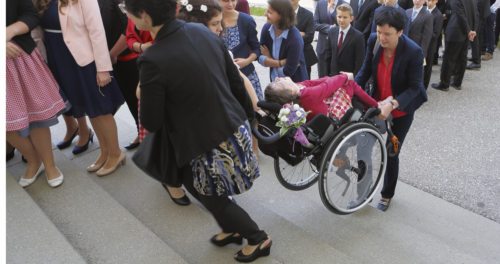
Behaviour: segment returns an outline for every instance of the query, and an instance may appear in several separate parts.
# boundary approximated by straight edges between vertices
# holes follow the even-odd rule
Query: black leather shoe
[[[457,84],[453,84],[453,83],[449,86],[451,86],[457,90],[462,90],[461,85]]]
[[[74,139],[78,134],[79,129],[77,127],[77,129],[70,138],[70,139],[66,141],[62,141],[57,144],[57,148],[61,150],[66,148],[69,147]]]
[[[471,70],[479,70],[481,67],[481,65],[476,63],[471,63],[467,65],[466,68],[466,69]]]
[[[131,143],[129,145],[125,146],[125,149],[130,150],[132,150],[136,148],[140,145],[140,142],[135,142]]]
[[[73,154],[76,155],[81,153],[87,150],[90,142],[93,142],[93,133],[91,129],[89,129],[89,136],[88,140],[85,145],[81,146],[77,146],[76,144],[72,151]]]
[[[227,245],[231,243],[234,243],[240,245],[243,243],[243,239],[242,236],[236,233],[232,233],[234,234],[229,235],[223,239],[219,240],[215,238],[217,238],[217,235],[214,235],[210,240],[211,243],[217,246],[222,247]]]
[[[431,84],[431,87],[438,90],[445,91],[449,91],[449,86],[445,85],[440,82],[441,83],[435,83]]]
[[[242,262],[246,263],[251,262],[257,259],[257,258],[270,255],[270,249],[272,245],[272,241],[269,241],[268,245],[264,248],[262,248],[262,244],[264,244],[267,240],[267,239],[259,243],[258,247],[249,255],[244,255],[242,251],[243,250],[238,251],[235,255],[234,257],[238,262]]]
[[[178,205],[183,206],[187,206],[191,204],[191,202],[189,198],[185,193],[184,196],[183,196],[179,198],[174,198],[170,193],[166,185],[164,184],[162,184],[162,185],[168,194],[172,201]]]

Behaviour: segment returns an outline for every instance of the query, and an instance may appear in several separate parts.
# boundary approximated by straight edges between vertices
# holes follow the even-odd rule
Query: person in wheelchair
[[[352,74],[342,73],[337,75],[325,77],[315,80],[308,80],[297,83],[293,82],[289,77],[279,77],[268,85],[265,90],[265,95],[266,101],[275,102],[281,105],[292,102],[297,103],[309,112],[307,119],[310,120],[320,114],[340,120],[347,111],[352,105],[352,99],[354,95],[362,103],[364,107],[373,107],[377,108],[380,105],[362,89],[352,78]]]

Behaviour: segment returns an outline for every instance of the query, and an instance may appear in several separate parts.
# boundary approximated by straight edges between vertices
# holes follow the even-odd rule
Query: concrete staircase
[[[71,150],[54,150],[57,164],[65,176],[65,183],[59,188],[50,189],[43,176],[31,186],[23,190],[16,182],[25,169],[19,157],[7,164],[7,263],[234,263],[232,256],[238,249],[234,244],[220,249],[208,243],[208,239],[219,230],[211,215],[197,202],[187,207],[179,207],[172,202],[160,184],[140,171],[130,160],[114,174],[101,178],[85,172],[85,167],[96,159],[98,153],[95,142],[92,150],[76,157],[71,154]],[[500,263],[500,224],[473,213],[402,183],[399,184],[397,197],[387,212],[383,213],[370,206],[352,215],[342,216],[330,213],[320,202],[317,185],[303,191],[295,192],[284,189],[275,178],[271,159],[261,155],[261,165],[262,175],[250,191],[236,198],[238,202],[274,240],[271,256],[259,259],[256,263]],[[133,138],[134,129],[127,120],[127,114],[122,107],[116,118],[124,146],[129,138]],[[59,124],[52,130],[54,139],[63,137],[63,125]]]

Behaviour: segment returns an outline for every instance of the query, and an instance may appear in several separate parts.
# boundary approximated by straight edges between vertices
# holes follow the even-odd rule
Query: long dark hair
[[[278,27],[280,30],[284,30],[289,29],[293,27],[295,23],[295,17],[296,15],[291,3],[290,0],[268,0],[268,3],[271,8],[279,14],[281,18]]]
[[[187,5],[185,6],[182,5],[176,18],[184,20],[187,22],[203,23],[206,26],[208,26],[209,21],[214,17],[222,13],[222,8],[217,0],[191,0],[187,3],[192,6],[192,10],[188,11]],[[206,7],[205,12],[202,6]]]

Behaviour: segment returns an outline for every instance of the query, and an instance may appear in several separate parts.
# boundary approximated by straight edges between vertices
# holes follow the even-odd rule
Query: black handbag
[[[176,163],[176,161],[173,147],[169,139],[166,127],[164,125],[160,130],[150,133],[146,136],[133,156],[132,161],[145,173],[155,179],[170,186],[179,186],[182,182],[179,169]]]

